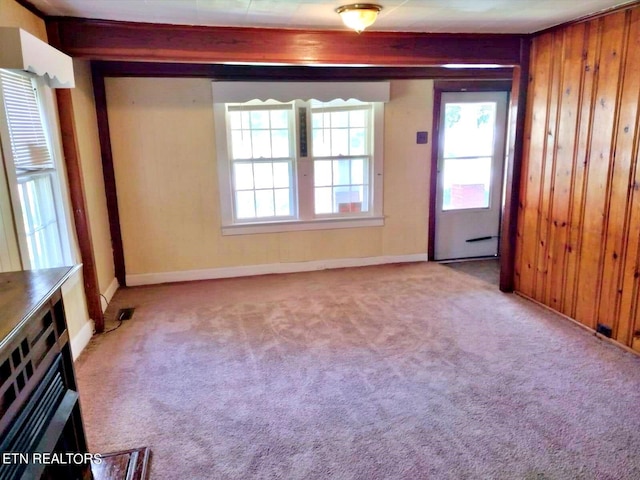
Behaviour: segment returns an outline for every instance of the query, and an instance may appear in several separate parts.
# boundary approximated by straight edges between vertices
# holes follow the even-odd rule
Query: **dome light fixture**
[[[383,7],[377,4],[361,3],[347,5],[341,6],[335,10],[341,17],[344,24],[358,33],[360,33],[373,24]]]

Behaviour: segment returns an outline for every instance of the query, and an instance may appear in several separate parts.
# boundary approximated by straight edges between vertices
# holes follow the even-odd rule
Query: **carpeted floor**
[[[496,288],[499,286],[500,273],[499,258],[489,258],[491,259],[469,260],[457,261],[442,263],[445,266],[488,282]]]
[[[104,452],[147,445],[153,449],[151,480],[250,479],[555,479],[639,479],[640,471],[640,358],[593,336],[569,322],[517,296],[502,294],[490,284],[432,262],[132,288],[119,291],[107,314],[112,318],[116,308],[136,306],[135,316],[113,332],[95,337],[77,364],[82,406],[91,450]]]

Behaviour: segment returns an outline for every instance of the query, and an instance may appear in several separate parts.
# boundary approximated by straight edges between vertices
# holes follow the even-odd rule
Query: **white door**
[[[435,260],[457,259],[497,255],[502,197],[503,170],[505,155],[507,92],[443,92],[441,101],[436,202],[436,226],[434,252]]]

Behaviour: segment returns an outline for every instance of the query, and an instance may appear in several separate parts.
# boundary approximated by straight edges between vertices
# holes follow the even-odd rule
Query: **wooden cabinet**
[[[71,480],[92,478],[90,466],[87,461],[79,461],[83,455],[67,455],[88,453],[80,409],[61,289],[62,285],[79,267],[64,267],[44,270],[0,273],[0,480],[49,478]],[[44,453],[53,453],[57,461],[52,462],[42,458]]]

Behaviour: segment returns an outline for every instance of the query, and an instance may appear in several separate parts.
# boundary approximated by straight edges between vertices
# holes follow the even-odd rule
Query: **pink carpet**
[[[121,289],[110,306],[108,319],[121,307],[136,307],[135,317],[116,331],[95,337],[76,365],[82,405],[91,451],[105,452],[149,445],[153,452],[151,479],[365,479],[584,479],[640,479],[640,358],[593,336],[573,324],[517,296],[500,293],[493,285],[440,265],[420,263]]]

